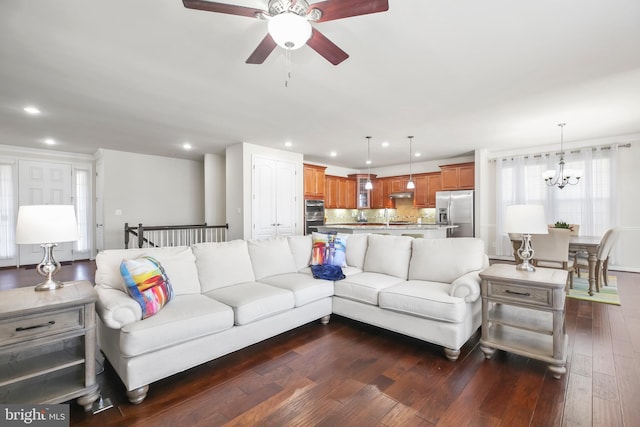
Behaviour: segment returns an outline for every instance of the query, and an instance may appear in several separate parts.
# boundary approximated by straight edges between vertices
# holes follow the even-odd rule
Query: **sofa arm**
[[[480,280],[479,271],[474,271],[465,274],[452,282],[450,291],[450,295],[456,297],[463,298],[465,302],[474,302],[480,297]]]
[[[100,285],[96,285],[95,289],[98,295],[98,299],[96,305],[96,310],[101,319],[107,327],[114,329],[119,329],[126,325],[142,319],[142,310],[139,304],[135,300],[125,293],[120,290]]]

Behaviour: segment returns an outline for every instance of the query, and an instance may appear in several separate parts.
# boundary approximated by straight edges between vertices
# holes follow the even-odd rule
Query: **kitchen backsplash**
[[[419,218],[421,223],[430,224],[435,223],[435,208],[414,208],[412,199],[396,199],[396,209],[389,209],[389,221],[405,221],[417,223]],[[326,224],[349,223],[353,223],[358,222],[358,217],[362,211],[368,222],[381,223],[385,221],[384,214],[385,209],[325,209]]]

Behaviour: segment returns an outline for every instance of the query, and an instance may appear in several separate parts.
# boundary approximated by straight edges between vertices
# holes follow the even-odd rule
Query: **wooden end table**
[[[96,348],[95,303],[97,295],[90,282],[86,281],[65,282],[63,287],[57,290],[36,292],[33,287],[16,288],[0,292],[0,403],[19,403],[52,404],[65,402],[75,398],[88,412],[100,395],[96,378]]]
[[[479,346],[489,360],[496,349],[507,351],[546,362],[554,378],[559,379],[566,373],[567,346],[568,342],[565,326],[565,306],[567,271],[537,267],[535,272],[517,271],[514,265],[506,264],[495,264],[481,272],[482,320],[482,335]]]

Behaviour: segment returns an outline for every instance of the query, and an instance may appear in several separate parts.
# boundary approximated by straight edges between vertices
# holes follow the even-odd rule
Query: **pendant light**
[[[415,189],[415,185],[412,176],[412,140],[414,136],[408,136],[409,140],[409,145],[410,149],[409,152],[409,168],[410,170],[409,179],[407,183],[407,189],[411,190]]]
[[[371,136],[367,136],[367,160],[366,162],[368,166],[368,176],[367,181],[365,185],[365,189],[370,191],[373,187],[370,177],[371,174],[370,169],[371,162],[370,153],[370,142]]]

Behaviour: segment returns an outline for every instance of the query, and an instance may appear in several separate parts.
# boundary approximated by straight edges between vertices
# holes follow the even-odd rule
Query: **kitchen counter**
[[[447,229],[457,227],[457,225],[452,226],[432,224],[417,224],[413,223],[407,224],[394,224],[392,223],[388,225],[380,223],[353,223],[349,224],[329,224],[322,226],[318,226],[318,231],[323,233],[336,232],[348,234],[369,233],[396,235],[408,235],[429,238],[447,238]]]

